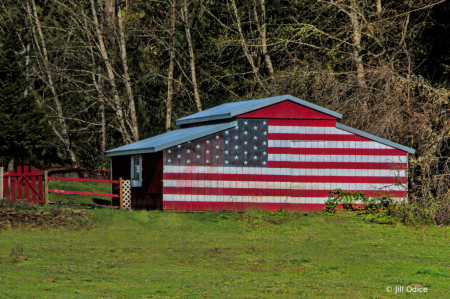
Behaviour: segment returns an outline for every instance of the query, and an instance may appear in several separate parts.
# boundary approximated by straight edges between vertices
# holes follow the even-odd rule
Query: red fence
[[[19,166],[14,170],[4,173],[3,171],[3,167],[0,167],[0,199],[7,198],[11,199],[13,202],[20,201],[30,203],[49,203],[48,197],[48,193],[70,194],[81,195],[86,195],[103,197],[116,198],[120,198],[120,207],[123,207],[122,191],[117,194],[111,194],[75,191],[48,189],[48,180],[87,182],[115,184],[121,184],[121,180],[88,179],[73,178],[51,177],[48,176],[48,171],[36,171],[30,167],[26,166]]]
[[[13,170],[8,173],[3,173],[3,181],[4,197],[9,198],[14,202],[17,200],[25,201],[29,203],[40,203],[44,202],[43,175],[43,171],[36,171],[33,169],[26,166],[23,169],[20,165],[16,170]]]

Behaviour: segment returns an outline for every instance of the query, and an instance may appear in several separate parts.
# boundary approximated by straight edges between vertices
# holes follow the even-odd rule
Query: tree
[[[5,33],[0,38],[0,126],[1,130],[0,139],[0,156],[20,157],[23,162],[25,158],[42,158],[43,154],[43,150],[46,145],[46,136],[50,134],[45,115],[37,104],[35,98],[29,93],[24,97],[24,92],[28,87],[28,81],[26,77],[25,60],[24,50],[18,42],[17,36],[17,32],[11,24],[8,32],[2,32]]]

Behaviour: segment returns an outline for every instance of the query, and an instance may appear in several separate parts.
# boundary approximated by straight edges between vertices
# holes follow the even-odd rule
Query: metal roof
[[[342,115],[336,112],[289,95],[284,95],[280,96],[246,101],[228,103],[202,111],[186,117],[176,120],[176,124],[181,125],[216,120],[229,119],[235,116],[250,112],[259,109],[281,102],[287,100],[291,101],[312,109],[337,118],[342,119]]]
[[[105,152],[106,156],[114,156],[127,155],[157,152],[176,145],[193,140],[237,126],[237,120],[232,122],[224,123],[212,125],[208,125],[175,130],[127,145],[114,149]]]
[[[380,143],[384,144],[403,151],[413,154],[415,154],[415,150],[411,148],[404,146],[388,140],[378,137],[362,131],[352,128],[336,122],[336,128],[361,136]]]

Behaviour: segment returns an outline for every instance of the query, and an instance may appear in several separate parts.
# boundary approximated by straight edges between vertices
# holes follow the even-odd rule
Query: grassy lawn
[[[50,180],[48,184],[49,184],[49,189],[63,190],[74,191],[89,192],[98,193],[102,193],[111,194],[111,184],[101,183],[81,182],[59,181],[54,180]],[[59,201],[65,202],[84,203],[92,204],[111,205],[111,198],[105,197],[92,196],[78,195],[65,194],[53,193],[49,193],[49,200],[54,202]]]
[[[64,297],[93,298],[304,298],[312,297],[365,298],[419,297],[434,298],[450,298],[450,240],[445,227],[426,227],[424,242],[422,228],[369,223],[349,212],[340,212],[335,216],[324,216],[316,214],[251,212],[243,213],[210,212],[200,213],[181,213],[154,211],[129,212],[110,209],[85,210],[98,218],[93,227],[82,229],[65,228],[27,229],[7,229],[0,232],[0,297],[21,298],[60,298]],[[406,293],[406,287],[415,285],[428,288],[428,293]],[[396,295],[394,286],[404,286],[404,292]],[[388,286],[394,287],[390,294],[385,290]]]

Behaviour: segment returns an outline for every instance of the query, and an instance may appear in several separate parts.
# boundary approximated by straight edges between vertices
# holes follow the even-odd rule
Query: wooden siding
[[[336,120],[336,118],[309,108],[302,106],[290,101],[285,101],[257,110],[237,116],[240,118],[259,118],[282,119],[302,119],[304,120],[311,119],[332,120]]]

